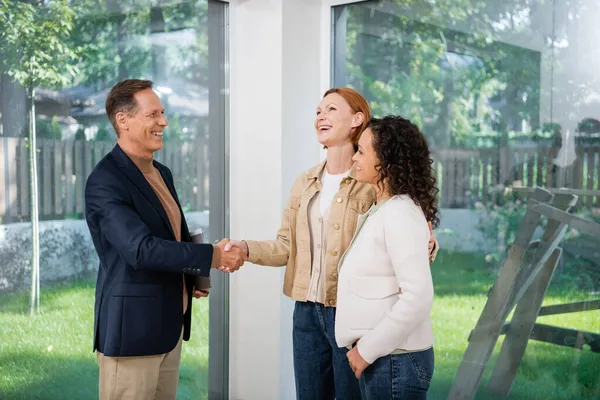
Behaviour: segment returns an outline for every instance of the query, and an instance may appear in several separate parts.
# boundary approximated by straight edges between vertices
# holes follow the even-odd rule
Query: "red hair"
[[[348,104],[354,113],[362,112],[364,118],[361,124],[354,128],[350,136],[350,139],[356,150],[361,134],[366,128],[372,116],[370,108],[366,99],[357,91],[355,89],[343,87],[344,88],[332,88],[326,91],[323,98],[331,94],[335,93],[341,96]]]

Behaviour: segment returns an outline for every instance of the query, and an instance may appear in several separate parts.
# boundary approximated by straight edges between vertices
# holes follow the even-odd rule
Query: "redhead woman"
[[[327,91],[317,107],[314,125],[319,143],[327,148],[326,160],[303,173],[296,179],[284,210],[282,223],[275,240],[257,241],[232,241],[225,249],[235,246],[243,250],[251,263],[269,266],[286,266],[283,292],[295,301],[293,320],[293,357],[297,396],[298,400],[361,399],[358,382],[346,358],[347,349],[338,347],[335,342],[334,327],[337,299],[338,263],[349,244],[357,225],[358,217],[369,209],[376,199],[376,191],[371,184],[357,180],[353,159],[359,139],[372,115],[367,102],[357,91],[349,88],[335,88]],[[437,249],[437,244],[433,238],[431,244],[433,258]]]

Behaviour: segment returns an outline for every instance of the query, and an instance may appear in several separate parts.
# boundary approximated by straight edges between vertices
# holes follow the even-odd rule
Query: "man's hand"
[[[355,374],[355,378],[359,379],[363,372],[370,364],[364,360],[358,351],[357,345],[346,353],[351,368]]]
[[[214,251],[218,253],[219,266],[220,266],[219,270],[224,270],[221,268],[225,268],[226,272],[232,272],[236,271],[243,265],[246,260],[246,256],[241,249],[237,248],[230,249],[226,251],[225,250],[226,245],[229,243],[229,239],[222,239],[218,244],[214,245]]]
[[[248,247],[246,242],[245,241],[241,241],[233,240],[234,241],[230,241],[225,245],[224,250],[225,252],[229,252],[233,248],[239,249],[245,257],[244,260],[247,260],[249,253]],[[220,271],[225,272],[232,272],[230,269],[223,265],[219,268]]]
[[[194,286],[193,291],[193,297],[197,299],[204,297],[206,297],[209,295],[208,290],[206,291],[197,290]]]

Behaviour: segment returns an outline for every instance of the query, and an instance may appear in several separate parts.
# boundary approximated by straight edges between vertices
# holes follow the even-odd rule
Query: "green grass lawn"
[[[467,338],[471,330],[475,325],[486,301],[488,291],[494,280],[482,266],[483,255],[464,253],[441,252],[432,266],[432,270],[436,291],[432,317],[435,339],[435,354],[436,358],[435,371],[429,398],[434,399],[445,399],[450,388],[467,345]],[[545,400],[564,399],[600,399],[600,354],[531,341],[530,340],[509,397],[511,399]],[[600,333],[600,311],[589,311],[585,312],[540,317],[537,322],[557,326],[581,329],[586,331]],[[559,286],[551,284],[543,305],[566,303],[590,299],[590,295],[578,291],[572,287]],[[501,346],[503,335],[496,347],[490,364],[485,373],[476,399],[480,400],[496,399],[486,389],[498,352]]]
[[[28,304],[27,293],[0,295],[0,399],[97,399],[97,366],[94,355],[91,351],[94,284],[91,280],[43,288],[41,302],[42,314],[31,317],[27,314]],[[482,255],[474,254],[441,252],[433,267],[436,296],[432,318],[435,332],[436,368],[429,399],[445,399],[467,344],[467,336],[474,326],[486,300],[488,291],[493,279],[482,266]],[[511,392],[510,399],[600,399],[600,354],[530,341]],[[208,300],[195,300],[192,339],[183,345],[181,376],[178,399],[198,399],[197,393],[207,393],[208,331]],[[542,323],[586,330],[592,332],[600,332],[600,311],[585,312],[539,318]],[[571,288],[552,286],[544,303],[551,304],[581,300],[590,297]],[[477,399],[494,399],[485,389],[492,369],[487,368]],[[499,342],[491,366],[500,347]]]
[[[0,399],[6,400],[13,399],[82,400],[98,398],[98,369],[95,355],[92,351],[93,306],[95,281],[81,281],[42,289],[41,301],[41,315],[29,316],[28,311],[28,294],[24,293],[8,296],[0,294]],[[178,390],[178,399],[206,399],[208,392],[208,299],[194,300],[192,335],[190,341],[183,344],[180,383]]]

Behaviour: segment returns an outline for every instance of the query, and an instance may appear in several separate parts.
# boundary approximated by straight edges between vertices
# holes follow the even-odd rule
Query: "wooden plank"
[[[506,182],[512,182],[512,170],[514,163],[514,154],[511,149],[507,147],[500,148],[499,161],[499,169],[500,173],[499,177],[499,181],[504,184]]]
[[[555,195],[564,194],[570,194],[578,196],[585,196],[589,195],[596,196],[600,196],[600,190],[577,189],[567,188],[546,188],[544,189]],[[527,193],[525,194],[534,192],[535,188],[515,187],[512,190],[516,192]]]
[[[115,145],[113,142],[104,142],[103,145],[103,157],[109,154],[112,150]]]
[[[555,187],[555,174],[553,160],[552,150],[551,149],[547,151],[546,162],[546,185],[545,183],[546,188],[547,188]]]
[[[181,181],[181,185],[178,191],[180,194],[178,195],[182,206],[190,203],[190,185],[193,174],[193,168],[185,168],[192,163],[188,163],[190,153],[189,148],[190,144],[187,142],[179,144],[179,157],[177,162]]]
[[[8,198],[9,188],[7,184],[7,174],[8,170],[5,166],[8,164],[7,153],[5,152],[6,146],[5,147],[6,138],[0,137],[0,197],[0,223],[3,216],[7,214],[8,208],[7,206],[8,202]]]
[[[584,149],[578,148],[577,147],[576,152],[575,168],[574,169],[575,173],[574,188],[583,189],[585,188],[585,183],[586,181],[583,175],[585,160],[585,154]]]
[[[495,189],[500,182],[500,177],[499,154],[498,150],[494,150],[496,151],[491,152],[491,157],[492,173],[492,178],[491,183],[493,188]]]
[[[527,176],[527,187],[531,187],[535,186],[534,175],[534,170],[536,165],[535,160],[535,151],[527,151],[526,154]]]
[[[74,149],[75,180],[75,211],[78,215],[83,212],[84,183],[85,179],[84,153],[83,155],[84,146],[83,141],[76,139]]]
[[[522,358],[524,354],[537,317],[547,290],[561,255],[561,249],[555,248],[552,254],[544,264],[543,268],[526,291],[523,297],[518,304],[510,324],[498,358],[495,365],[489,385],[490,392],[503,396],[507,396],[513,383]]]
[[[54,195],[54,211],[55,215],[60,216],[64,216],[63,209],[63,201],[62,196],[64,184],[63,177],[63,151],[62,144],[59,140],[54,145],[54,183],[53,187]]]
[[[583,176],[584,156],[584,151],[580,148],[575,149],[576,157],[571,167],[571,183],[570,187],[578,189],[584,189],[585,181]],[[585,202],[585,198],[580,197],[576,206],[576,209],[579,209]]]
[[[486,151],[482,151],[481,154],[482,181],[482,186],[481,191],[482,195],[482,199],[484,203],[488,203],[491,197],[490,192],[490,186],[489,163],[489,159],[488,155]]]
[[[514,149],[517,164],[516,173],[516,180],[520,182],[523,187],[527,186],[526,177],[526,159],[525,150],[521,149]]]
[[[74,141],[70,140],[63,143],[64,147],[64,160],[65,191],[65,215],[70,215],[74,213],[74,201],[73,178],[73,167],[74,169],[73,157]]]
[[[95,169],[95,167],[104,156],[104,143],[102,142],[97,142],[93,148],[93,155],[94,153],[93,162],[93,166]],[[91,174],[91,169],[90,172]]]
[[[471,159],[471,168],[472,190],[472,197],[475,201],[480,199],[479,189],[480,187],[480,162],[478,157]]]
[[[455,179],[456,185],[456,195],[455,206],[458,207],[464,207],[465,203],[465,193],[468,189],[467,178],[468,180],[468,175],[466,174],[465,161],[464,159],[456,159],[456,175]]]
[[[570,226],[582,232],[597,236],[600,235],[600,224],[579,217],[575,215],[569,214],[549,205],[537,202],[535,203],[528,203],[527,208],[534,210],[551,219]]]
[[[83,205],[83,193],[85,189],[85,183],[88,177],[91,173],[94,166],[93,161],[93,142],[87,141],[83,141],[84,153],[84,163],[85,167],[82,184],[83,185],[82,192],[82,207]],[[83,211],[83,206],[82,209]]]
[[[551,344],[578,349],[582,349],[583,345],[589,345],[591,352],[600,353],[600,334],[565,328],[536,323],[532,333],[530,339]]]
[[[469,400],[474,398],[485,368],[490,358],[503,326],[514,304],[513,299],[515,289],[514,284],[519,273],[522,268],[522,263],[534,233],[542,215],[533,210],[528,209],[524,218],[520,225],[514,242],[510,247],[507,257],[491,290],[483,310],[473,331],[468,345],[447,398],[451,400],[456,399]],[[552,194],[542,189],[537,189],[531,197],[541,202],[549,202],[552,198]]]
[[[442,199],[443,201],[443,191],[442,193],[443,187],[443,167],[439,159],[435,159],[434,163],[435,169],[435,174],[438,191],[437,195],[438,207],[443,207]],[[200,189],[200,178],[198,178],[197,181],[198,188]],[[199,153],[202,154],[204,153]]]
[[[448,181],[449,188],[449,192],[450,206],[454,208],[457,206],[458,201],[459,183],[458,168],[459,160],[453,155],[450,164],[451,165],[450,172],[449,183]]]
[[[39,143],[41,146],[41,150],[42,156],[39,165],[40,170],[39,175],[41,177],[42,189],[41,196],[42,200],[40,206],[41,211],[43,215],[47,216],[52,214],[53,207],[52,206],[52,186],[53,188],[52,179],[53,160],[51,158],[54,140],[42,139]]]
[[[459,158],[464,159],[471,158],[475,158],[479,157],[479,149],[474,150],[462,149],[447,148],[445,149],[435,149],[435,155],[444,158]],[[206,133],[204,132],[199,135],[206,135]]]
[[[450,158],[443,157],[440,161],[442,165],[442,186],[441,207],[448,207],[451,201],[449,194],[450,180]],[[203,179],[202,187],[204,188],[204,181]]]
[[[531,264],[524,266],[515,280],[518,284],[514,298],[515,302],[519,301],[530,285],[535,280],[554,250],[563,239],[567,227],[566,223],[560,221],[554,218],[550,218],[547,223],[543,234],[535,253],[535,257]],[[555,213],[568,216],[572,216],[568,213],[575,205],[578,198],[573,195],[561,194],[554,197],[552,201],[552,206],[547,206],[553,209]],[[546,205],[532,198],[528,204],[528,211],[530,202]]]
[[[200,135],[196,138],[195,142],[198,153],[195,158],[196,169],[194,177],[195,179],[195,196],[194,194],[195,202],[195,210],[199,211],[203,209],[203,200],[204,190],[203,186],[204,172],[203,164],[205,159],[204,154],[204,145],[202,135]]]
[[[538,149],[536,153],[536,186],[543,187],[544,187],[545,181],[544,183],[545,174],[544,176],[545,154],[545,150],[543,149]]]
[[[515,173],[513,179],[520,182],[522,186],[526,186],[525,177],[525,161],[526,163],[525,156],[525,151],[521,149],[514,149],[515,165],[514,169]]]
[[[19,139],[19,179],[20,201],[19,214],[23,216],[29,216],[30,214],[31,203],[30,196],[30,173],[29,150],[24,139]]]
[[[553,315],[570,313],[587,311],[600,310],[600,299],[598,300],[592,300],[577,302],[562,304],[541,307],[538,316]]]
[[[595,153],[593,149],[588,149],[586,153],[587,173],[587,184],[585,189],[589,190],[593,190],[594,180],[594,161]],[[594,200],[594,196],[589,194],[586,198],[586,203],[585,203],[588,208],[592,207]]]

